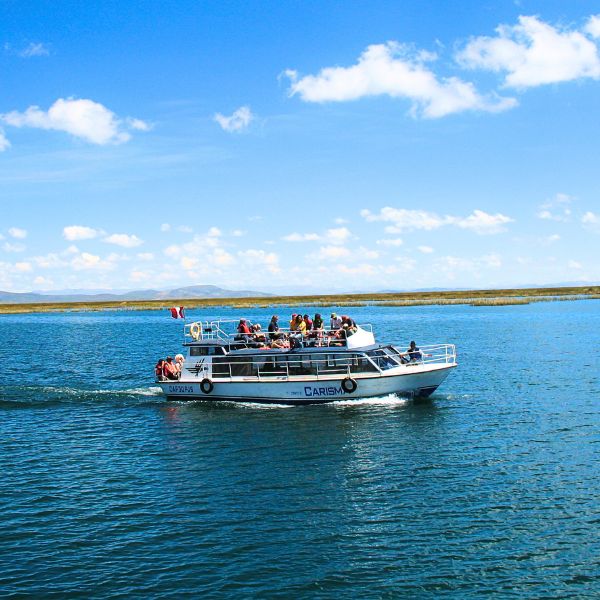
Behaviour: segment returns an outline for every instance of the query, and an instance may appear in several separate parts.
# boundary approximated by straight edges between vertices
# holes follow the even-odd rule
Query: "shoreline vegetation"
[[[584,286],[578,287],[536,288],[516,289],[441,291],[385,293],[313,295],[234,298],[217,298],[138,301],[133,300],[119,301],[7,304],[0,304],[0,314],[119,310],[163,310],[175,306],[183,306],[187,309],[214,307],[226,307],[240,309],[298,306],[313,308],[371,306],[404,307],[412,306],[465,304],[482,307],[492,306],[523,305],[535,302],[554,301],[570,301],[586,299],[600,299],[600,286]]]

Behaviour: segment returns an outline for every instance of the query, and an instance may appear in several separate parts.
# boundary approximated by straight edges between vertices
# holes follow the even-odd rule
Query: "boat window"
[[[190,348],[190,356],[206,356],[208,353],[208,348],[206,347],[192,346]]]
[[[367,352],[367,354],[371,359],[380,369],[384,370],[392,368],[398,366],[398,363],[392,358],[382,349],[378,349]]]
[[[219,355],[224,355],[224,349],[219,346],[190,346],[190,356],[196,356]]]

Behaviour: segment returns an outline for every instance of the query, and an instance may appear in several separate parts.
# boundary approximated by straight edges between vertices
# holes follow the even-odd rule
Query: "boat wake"
[[[358,399],[352,399],[342,400],[331,402],[332,406],[341,408],[351,406],[379,406],[388,407],[403,406],[408,404],[412,401],[409,399],[400,397],[394,394],[390,394],[383,396]]]

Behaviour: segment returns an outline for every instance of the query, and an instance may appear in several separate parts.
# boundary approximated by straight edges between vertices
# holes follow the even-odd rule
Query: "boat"
[[[376,344],[372,325],[353,325],[349,329],[309,331],[304,335],[280,328],[276,333],[240,334],[237,329],[238,320],[220,319],[215,321],[196,321],[184,324],[183,359],[177,380],[157,379],[156,383],[169,400],[237,401],[284,404],[310,404],[385,396],[390,394],[410,398],[423,398],[431,395],[457,365],[455,344],[442,344],[423,346],[410,353],[391,344]]]

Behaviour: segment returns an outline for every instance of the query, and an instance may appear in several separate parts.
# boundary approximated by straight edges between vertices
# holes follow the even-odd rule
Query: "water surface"
[[[159,356],[179,351],[182,324],[157,311],[0,316],[0,359],[5,371],[0,396],[0,596],[112,597],[409,598],[478,598],[489,595],[524,598],[593,598],[600,594],[600,301],[585,300],[502,307],[352,308],[356,321],[373,323],[380,340],[399,344],[456,342],[460,365],[429,401],[411,402],[393,397],[309,407],[268,407],[249,404],[166,403],[152,384],[152,367]],[[257,309],[243,315],[267,325],[271,312]],[[195,312],[198,319],[240,312]]]

